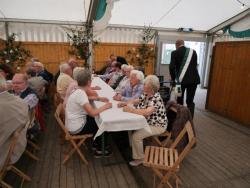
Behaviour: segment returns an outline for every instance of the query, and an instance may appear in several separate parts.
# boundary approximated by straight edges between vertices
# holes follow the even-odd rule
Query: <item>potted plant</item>
[[[126,56],[126,58],[131,64],[136,65],[140,67],[140,69],[145,69],[145,67],[149,62],[153,62],[155,59],[155,50],[153,46],[148,44],[155,38],[156,33],[157,32],[150,27],[151,26],[147,27],[145,25],[141,35],[141,39],[142,39],[139,46],[136,48],[132,48],[132,49],[127,51]]]
[[[27,58],[31,56],[30,53],[31,52],[23,47],[21,42],[17,42],[15,41],[16,37],[16,35],[17,34],[13,33],[9,36],[8,36],[6,40],[0,39],[0,63],[6,64],[11,67],[12,67],[13,71],[19,71],[21,67],[23,67],[25,64]]]

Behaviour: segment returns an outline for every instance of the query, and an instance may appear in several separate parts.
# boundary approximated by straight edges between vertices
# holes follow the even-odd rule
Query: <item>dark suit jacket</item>
[[[197,56],[196,51],[194,51],[189,65],[187,70],[185,74],[181,83],[182,84],[198,84],[200,83],[200,79],[197,68]],[[169,68],[169,70],[172,80],[175,80],[176,78],[176,73],[179,73],[180,67],[182,63],[185,53],[186,49],[187,48],[183,46],[179,48],[171,53],[171,60]]]

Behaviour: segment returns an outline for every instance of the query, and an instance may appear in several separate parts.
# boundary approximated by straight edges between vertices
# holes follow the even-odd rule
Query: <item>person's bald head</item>
[[[72,71],[73,71],[76,66],[77,68],[77,62],[75,58],[71,57],[68,62],[68,65],[71,67]]]
[[[184,40],[177,40],[175,44],[176,45],[176,49],[181,48],[179,47],[184,46]]]

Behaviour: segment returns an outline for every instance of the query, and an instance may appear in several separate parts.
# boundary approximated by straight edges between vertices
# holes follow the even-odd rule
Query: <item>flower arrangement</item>
[[[31,56],[30,53],[31,52],[23,47],[21,42],[17,42],[15,41],[16,37],[16,35],[17,34],[13,33],[11,35],[7,37],[7,40],[0,39],[0,63],[4,64],[8,64],[14,71],[17,70],[18,70],[25,65],[26,59]]]
[[[88,62],[87,62],[92,53],[93,46],[98,42],[94,40],[93,29],[92,25],[86,23],[79,29],[70,29],[70,33],[66,32],[69,39],[70,40],[71,48],[69,51],[70,56],[71,55],[75,55],[77,58],[78,59],[82,59],[84,62],[83,66],[88,68],[89,67]],[[93,45],[91,50],[91,44]]]
[[[141,66],[141,67],[146,65],[147,63],[152,62],[155,58],[155,49],[152,47],[150,47],[149,42],[155,38],[156,33],[157,32],[150,27],[151,26],[147,27],[145,25],[141,35],[142,40],[140,44],[137,48],[133,48],[133,49],[127,51],[126,58],[127,59],[133,64],[135,64]]]

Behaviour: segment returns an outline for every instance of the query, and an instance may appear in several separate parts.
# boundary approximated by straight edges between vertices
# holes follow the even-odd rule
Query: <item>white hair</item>
[[[160,87],[159,78],[157,76],[153,75],[149,75],[145,78],[144,83],[144,84],[149,85],[155,94],[159,89]]]
[[[76,67],[75,69],[74,67],[73,74],[73,79],[76,80],[79,73],[80,72],[82,72],[80,71],[86,69],[83,67]]]
[[[6,91],[7,89],[6,81],[4,77],[1,75],[0,76],[0,92]]]
[[[132,70],[130,74],[130,76],[133,75],[135,75],[137,79],[141,82],[142,82],[144,78],[144,74],[140,71],[136,70]]]
[[[64,63],[60,64],[59,68],[61,73],[65,73],[69,68],[71,68],[68,63]]]
[[[42,70],[44,70],[44,66],[41,62],[35,61],[34,63],[33,61],[33,66],[37,66],[42,68]]]
[[[121,67],[121,70],[125,70],[129,67],[128,66],[127,64],[123,64]]]

